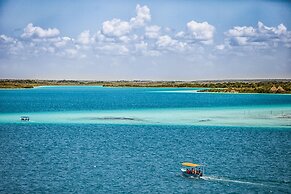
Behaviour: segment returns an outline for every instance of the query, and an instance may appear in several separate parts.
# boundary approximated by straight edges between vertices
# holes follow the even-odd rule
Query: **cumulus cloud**
[[[283,24],[281,24],[276,27],[269,27],[265,25],[261,22],[259,21],[256,28],[251,26],[236,26],[224,33],[227,37],[226,40],[226,44],[230,45],[231,46],[246,46],[250,47],[263,48],[276,47],[281,44],[287,47],[290,42],[291,34]]]
[[[230,36],[239,37],[237,36],[243,37],[248,36],[252,36],[256,35],[256,29],[252,28],[254,27],[250,27],[242,26],[244,27],[237,26],[235,27],[234,28],[229,30],[226,34],[226,35]]]
[[[131,18],[130,21],[124,21],[120,19],[114,18],[114,19],[103,22],[101,32],[106,36],[118,37],[126,35],[130,33],[132,29],[144,26],[146,23],[147,22],[151,20],[150,10],[147,6],[143,6],[137,5],[136,8],[136,16]]]
[[[135,46],[136,50],[139,51],[143,51],[147,50],[148,46],[148,43],[147,43],[143,41],[139,42],[141,43],[136,43]]]
[[[113,20],[103,22],[102,26],[102,30],[103,34],[107,35],[108,36],[118,36],[116,37],[122,36],[129,33],[131,29],[129,22],[123,21],[119,19],[113,18],[115,19],[111,19]]]
[[[73,39],[69,37],[60,37],[57,39],[58,40],[54,42],[54,45],[57,47],[63,47],[67,45],[68,43],[73,41]]]
[[[209,24],[207,23],[209,22],[204,22],[200,23],[192,20],[193,21],[188,22],[187,24],[187,28],[190,33],[194,38],[198,40],[207,41],[212,40],[214,35],[215,27]]]
[[[215,27],[207,22],[202,22],[200,23],[193,20],[186,24],[186,31],[179,31],[179,32],[175,34],[175,37],[181,41],[184,41],[185,43],[192,44],[202,43],[203,44],[207,44],[209,45],[213,43],[214,34],[215,30]]]
[[[97,42],[101,42],[105,40],[106,38],[106,37],[102,32],[101,30],[98,30],[97,33],[93,34],[92,37],[92,41]]]
[[[259,33],[266,34],[274,35],[273,34],[279,35],[286,34],[287,32],[287,28],[282,24],[278,25],[276,29],[276,27],[268,27],[266,26],[261,22],[259,20],[258,25],[258,29]]]
[[[115,55],[124,55],[128,54],[129,50],[125,45],[113,44],[108,44],[95,48],[99,51],[104,54]]]
[[[142,41],[140,43],[136,43],[135,46],[135,53],[140,54],[146,56],[152,56],[154,57],[159,56],[161,55],[160,51],[159,51],[155,49],[150,48],[150,47],[149,43]]]
[[[60,30],[51,26],[50,28],[41,26],[35,26],[31,23],[23,26],[23,31],[21,35],[4,34],[0,35],[0,58],[3,64],[7,62],[8,67],[10,61],[18,64],[39,64],[45,66],[49,63],[63,64],[81,64],[84,68],[86,64],[90,64],[89,69],[100,66],[104,62],[104,68],[108,68],[111,60],[119,64],[154,64],[152,67],[154,73],[158,64],[165,64],[169,65],[164,67],[166,70],[172,68],[178,64],[186,64],[184,73],[191,72],[198,68],[203,70],[203,66],[207,65],[213,69],[215,74],[219,74],[222,64],[226,63],[230,72],[235,69],[236,60],[245,69],[259,63],[257,59],[266,57],[262,64],[266,62],[270,64],[286,66],[287,71],[290,63],[291,33],[283,23],[276,26],[267,26],[261,22],[254,26],[235,26],[226,30],[224,34],[216,31],[216,27],[207,21],[198,21],[194,18],[184,21],[184,29],[176,29],[171,26],[167,27],[157,23],[152,22],[151,10],[145,5],[136,5],[134,14],[126,19],[115,18],[113,17],[96,25],[100,28],[93,30],[80,29],[79,34],[75,36],[61,35]],[[120,65],[121,70],[128,71],[129,68],[124,68]],[[243,64],[239,61],[247,59]],[[220,38],[214,38],[217,34]],[[274,58],[273,62],[268,59]],[[42,63],[38,62],[41,60],[45,61]],[[221,38],[222,42],[218,42]],[[79,63],[78,60],[83,60]],[[248,63],[252,65],[247,66]],[[189,67],[196,67],[192,69]]]
[[[21,37],[26,38],[31,38],[29,37],[36,38],[49,38],[58,36],[60,33],[60,31],[56,28],[52,28],[44,29],[40,27],[36,26],[32,26],[34,25],[31,23],[29,23],[24,29],[24,31]]]
[[[146,22],[150,21],[151,19],[150,9],[146,6],[140,6],[139,3],[136,7],[136,15],[137,13],[136,17],[131,18],[130,22],[132,27],[135,27],[144,26]]]
[[[136,15],[127,21],[116,18],[109,20],[103,22],[101,28],[92,33],[88,30],[82,31],[75,39],[67,36],[62,37],[59,30],[55,28],[50,28],[46,29],[29,23],[24,29],[21,37],[11,37],[4,35],[0,35],[0,46],[1,52],[11,53],[15,54],[19,53],[38,56],[42,54],[47,54],[71,58],[83,56],[110,55],[133,55],[158,56],[168,52],[173,53],[183,53],[189,56],[189,53],[198,52],[198,48],[205,49],[211,48],[217,51],[224,52],[231,48],[246,47],[250,46],[264,48],[275,47],[282,45],[291,48],[291,33],[285,25],[281,24],[276,27],[269,27],[258,21],[257,27],[249,26],[235,26],[224,33],[225,37],[224,44],[212,44],[215,32],[215,27],[207,22],[199,22],[192,20],[186,23],[183,30],[177,30],[166,27],[162,27],[150,23],[151,19],[150,9],[146,6],[136,5]],[[205,44],[208,44],[206,48]]]
[[[160,29],[162,28],[156,25],[151,25],[153,26],[147,26],[145,29],[145,34],[148,38],[152,38],[154,39],[159,37],[160,33]]]
[[[166,35],[162,36],[160,36],[157,41],[156,43],[158,47],[164,47],[173,46],[177,41],[172,39],[170,36]]]
[[[160,28],[162,27],[150,23],[151,19],[150,9],[145,5],[136,5],[136,15],[128,20],[122,20],[118,18],[114,18],[103,22],[101,28],[94,33],[91,34],[89,30],[82,31],[75,39],[67,36],[64,37],[60,36],[60,31],[55,28],[51,28],[45,29],[30,23],[25,27],[20,39],[14,39],[4,35],[0,36],[0,41],[8,45],[8,42],[18,42],[19,48],[23,48],[28,55],[33,55],[38,56],[42,54],[55,54],[56,56],[73,58],[85,55],[87,56],[91,54],[92,56],[99,55],[123,55],[134,54],[150,56],[158,56],[163,53],[172,52],[180,52],[193,47],[197,43],[209,44],[213,39],[215,27],[205,22],[200,23],[192,20],[186,24],[186,31],[181,31],[174,36],[175,30],[168,27]],[[11,43],[10,50],[16,46]],[[17,53],[16,49],[13,50]]]
[[[0,56],[9,55],[18,55],[16,54],[24,49],[24,45],[19,41],[16,39],[2,34],[1,36],[0,34]]]
[[[88,30],[84,31],[83,32],[79,34],[78,39],[77,39],[79,43],[86,45],[88,45],[90,42],[90,31]]]
[[[177,38],[183,38],[184,37],[186,33],[183,31],[181,31],[179,32],[175,35]]]
[[[167,35],[162,35],[164,36],[160,36],[156,42],[156,44],[158,48],[159,49],[163,49],[171,51],[182,51],[186,49],[187,47],[187,43],[178,41],[179,40],[176,40]]]
[[[78,56],[77,53],[72,52],[71,50],[76,48],[76,44],[73,38],[67,37],[62,37],[58,35],[60,34],[59,30],[48,28],[49,29],[44,29],[40,27],[35,27],[30,22],[24,29],[24,33],[19,37],[12,38],[5,35],[0,35],[0,46],[1,54],[7,56],[11,55],[15,56],[16,55],[20,58],[38,57],[45,56],[45,57],[52,56],[70,57],[71,58],[74,56]]]
[[[16,40],[14,38],[7,36],[3,34],[1,35],[0,36],[0,42],[7,43],[14,43]]]

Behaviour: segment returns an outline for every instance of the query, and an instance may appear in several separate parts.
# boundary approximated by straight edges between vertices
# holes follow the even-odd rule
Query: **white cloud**
[[[124,55],[128,54],[129,50],[126,46],[122,45],[114,44],[108,44],[98,48],[100,52],[104,54],[117,55]]]
[[[0,56],[2,56],[4,54],[13,55],[17,55],[19,51],[20,52],[23,51],[24,47],[24,46],[21,42],[16,39],[2,34],[1,36],[0,34]]]
[[[287,47],[290,42],[291,32],[286,30],[288,29],[282,24],[281,24],[276,27],[270,27],[266,26],[261,22],[259,21],[257,25],[257,29],[251,26],[247,27],[248,26],[236,26],[226,32],[225,34],[227,37],[225,41],[227,45],[234,46],[246,46],[250,47],[263,48],[276,47],[280,44],[284,45]]]
[[[159,49],[163,49],[176,52],[179,51],[184,51],[187,47],[188,46],[187,43],[183,42],[179,42],[178,40],[173,39],[169,36],[167,35],[163,35],[165,36],[160,36],[156,42],[156,46],[157,45]]]
[[[268,27],[266,26],[261,22],[259,20],[258,25],[258,29],[259,33],[266,34],[278,34],[276,35],[286,34],[287,30],[287,28],[282,24],[278,25],[277,29],[276,27]]]
[[[137,50],[143,51],[147,49],[148,45],[148,43],[145,43],[143,40],[142,42],[135,44],[136,51]]]
[[[152,49],[149,48],[149,44],[143,41],[142,41],[139,43],[135,44],[135,49],[136,53],[141,54],[145,56],[149,56],[153,57],[160,56],[161,54],[158,50]]]
[[[60,32],[58,29],[54,28],[43,29],[30,23],[25,27],[24,32],[20,37],[27,38],[32,38],[27,40],[21,39],[17,39],[14,41],[19,41],[28,55],[44,55],[49,54],[61,57],[67,57],[71,58],[83,55],[90,56],[95,56],[96,54],[117,55],[141,54],[147,56],[158,56],[163,53],[172,52],[180,52],[190,48],[189,42],[193,43],[192,39],[198,42],[205,42],[214,36],[210,33],[202,36],[202,32],[213,28],[207,23],[195,23],[198,27],[193,26],[194,21],[188,22],[189,29],[186,33],[182,32],[173,37],[175,30],[170,28],[163,28],[164,30],[158,25],[153,25],[147,24],[151,19],[150,9],[146,6],[136,5],[136,16],[127,21],[115,18],[102,23],[102,27],[95,34],[91,35],[89,30],[81,32],[75,39],[68,37],[63,37],[59,36]],[[13,41],[13,39],[2,35],[0,40],[5,41]],[[16,54],[18,52],[14,49]]]
[[[40,27],[35,26],[34,27],[32,23],[29,23],[25,28],[23,34],[22,33],[21,37],[26,38],[31,38],[29,37],[36,38],[49,38],[58,36],[60,33],[60,31],[56,28],[52,28],[44,29]]]
[[[105,40],[106,38],[104,34],[99,30],[98,32],[97,30],[97,33],[93,35],[92,40],[96,42],[101,42]]]
[[[90,31],[88,30],[84,31],[83,32],[79,34],[78,39],[77,39],[79,43],[86,45],[88,45],[90,42]]]
[[[256,35],[257,32],[255,31],[257,30],[252,27],[248,27],[244,26],[243,27],[237,26],[235,27],[234,28],[229,30],[226,34],[226,35],[231,36],[242,36],[240,37],[248,36],[252,36]]]
[[[161,31],[161,27],[156,25],[148,25],[151,19],[150,9],[146,6],[136,5],[136,16],[132,17],[128,22],[117,18],[103,22],[101,29],[96,32],[95,34],[91,35],[89,30],[81,32],[75,39],[68,37],[61,37],[59,29],[53,28],[45,29],[41,27],[35,26],[31,23],[26,26],[21,37],[26,39],[14,39],[4,35],[0,36],[0,41],[3,43],[2,50],[12,51],[16,54],[21,53],[28,56],[55,55],[61,57],[75,58],[83,55],[90,56],[95,56],[96,54],[115,55],[141,54],[147,56],[158,56],[163,51],[174,51],[181,50],[187,44],[171,38],[169,34],[173,32],[169,30],[162,33]],[[11,45],[3,42],[8,42],[11,41],[18,41],[20,46]],[[146,36],[149,39],[145,39]]]
[[[151,19],[150,9],[146,6],[140,6],[139,3],[136,7],[136,15],[137,13],[136,17],[131,18],[130,22],[133,28],[134,27],[144,26],[146,22],[150,21]]]
[[[156,43],[158,47],[165,47],[174,46],[172,45],[176,44],[177,41],[172,39],[170,36],[166,35],[162,36],[160,36],[157,41]]]
[[[62,47],[66,46],[69,42],[73,41],[71,38],[67,37],[62,37],[57,40],[59,41],[57,41],[53,44],[57,47]]]
[[[151,25],[153,26],[146,26],[145,30],[145,34],[148,38],[152,38],[154,39],[159,37],[161,27],[160,27],[156,25]]]
[[[209,22],[204,22],[200,23],[192,20],[193,21],[188,22],[187,24],[187,28],[190,33],[193,37],[193,38],[198,40],[207,41],[212,40],[214,35],[215,27],[209,24],[207,23]]]
[[[117,37],[125,35],[129,33],[131,29],[129,22],[123,21],[119,19],[113,18],[115,19],[111,19],[113,20],[103,22],[102,27],[102,33],[108,36],[115,36]]]
[[[144,26],[146,23],[147,22],[151,20],[151,18],[150,9],[146,6],[140,6],[139,3],[136,7],[136,16],[131,18],[130,21],[124,21],[120,19],[116,18],[113,19],[108,21],[103,22],[101,31],[104,35],[114,37],[118,37],[126,35],[130,33],[132,29]]]
[[[51,53],[55,53],[55,48],[50,46],[51,47],[40,47],[40,50],[44,52]]]
[[[283,45],[289,48],[291,47],[291,33],[282,23],[276,27],[271,27],[265,26],[262,22],[258,22],[257,27],[247,26],[236,26],[224,33],[225,37],[224,44],[212,45],[215,31],[215,27],[207,22],[197,22],[193,20],[188,22],[184,30],[181,30],[150,24],[151,18],[150,9],[146,6],[136,5],[136,16],[127,21],[115,18],[102,23],[102,28],[92,35],[89,30],[82,31],[75,39],[70,37],[61,37],[59,29],[53,28],[44,29],[30,23],[25,27],[21,38],[11,37],[4,35],[0,35],[0,52],[13,53],[14,56],[18,53],[29,56],[39,56],[48,54],[52,56],[66,57],[70,58],[84,56],[89,59],[90,57],[98,55],[130,55],[159,56],[170,52],[183,54],[189,56],[194,53],[199,53],[198,48],[207,49],[212,49],[218,52],[227,52],[232,48],[242,48],[249,49],[249,47],[260,48],[278,47],[279,45]]]
[[[12,38],[5,35],[0,35],[0,42],[4,42],[5,40],[5,45],[0,43],[0,50],[2,46],[6,54],[16,56],[16,55],[20,58],[51,56],[71,57],[77,55],[77,50],[73,51],[77,46],[73,38],[67,37],[61,37],[57,35],[61,33],[60,32],[50,28],[48,29],[44,29],[40,27],[34,27],[30,22],[24,29],[24,33],[20,36],[23,38]]]
[[[2,34],[1,36],[0,34],[0,42],[9,43],[14,43],[17,41],[13,39],[15,38],[13,38],[8,36]]]
[[[175,35],[177,38],[183,38],[185,36],[185,32],[183,31],[181,31],[179,32]]]
[[[127,43],[131,40],[130,37],[126,36],[123,36],[119,37],[119,40],[125,43]]]
[[[179,31],[179,32],[175,34],[175,38],[176,38],[181,42],[187,43],[188,45],[192,45],[200,43],[207,45],[211,45],[213,42],[215,27],[207,22],[204,22],[200,23],[193,20],[186,24],[186,31]]]

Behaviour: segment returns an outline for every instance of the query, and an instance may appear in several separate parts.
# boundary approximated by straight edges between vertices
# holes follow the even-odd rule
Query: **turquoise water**
[[[149,88],[114,88],[92,87],[42,87],[28,90],[0,90],[0,162],[1,168],[0,193],[40,193],[45,192],[56,193],[105,193],[181,193],[237,193],[260,192],[291,193],[291,165],[291,95],[251,94],[224,94],[196,93],[197,89]],[[199,180],[186,178],[180,175],[180,164],[183,160],[207,164],[205,177]],[[19,118],[24,115],[30,116],[31,122],[21,122]]]

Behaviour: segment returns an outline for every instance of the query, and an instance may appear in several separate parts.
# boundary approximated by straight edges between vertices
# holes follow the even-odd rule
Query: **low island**
[[[141,80],[127,81],[123,80],[119,81],[95,81],[73,80],[24,80],[2,79],[0,82],[0,88],[32,88],[40,86],[92,86],[115,87],[157,87],[196,88],[206,88],[198,91],[201,92],[216,92],[239,93],[291,93],[291,80],[289,79],[258,80],[218,80],[196,81],[145,81]]]

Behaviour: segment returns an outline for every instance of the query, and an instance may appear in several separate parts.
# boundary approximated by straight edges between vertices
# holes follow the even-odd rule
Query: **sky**
[[[48,1],[30,0],[0,0],[0,79],[69,79],[92,80],[185,80],[262,79],[291,78],[291,1],[252,0],[227,0],[223,1],[207,0],[108,0],[52,0]]]

